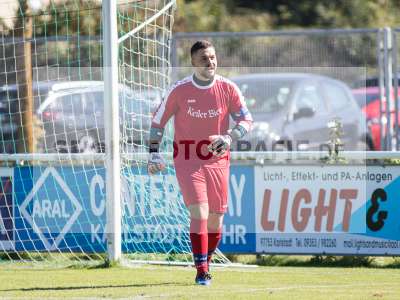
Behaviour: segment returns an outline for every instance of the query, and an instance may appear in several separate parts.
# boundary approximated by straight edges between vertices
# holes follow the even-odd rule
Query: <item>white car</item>
[[[39,151],[47,153],[56,152],[66,153],[71,152],[104,152],[104,85],[102,81],[65,81],[63,82],[37,82],[33,88],[35,97],[35,114],[43,127],[44,135],[39,144]],[[155,90],[145,89],[139,92],[135,91],[124,85],[120,85],[119,90],[121,138],[124,145],[131,145],[131,149],[137,146],[141,146],[147,143],[151,119],[151,114],[161,101],[161,93]],[[6,88],[9,94],[16,92],[18,87],[14,85]]]

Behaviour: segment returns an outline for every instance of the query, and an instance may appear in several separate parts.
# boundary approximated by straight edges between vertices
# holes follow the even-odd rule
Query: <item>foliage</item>
[[[346,267],[376,267],[375,260],[373,257],[365,256],[331,256],[313,256],[310,260],[310,264],[315,266]]]
[[[220,1],[212,0],[179,0],[179,9],[175,29],[179,31],[242,31],[251,30],[255,31],[288,28],[373,28],[389,26],[399,26],[400,22],[397,17],[397,13],[400,7],[400,3],[395,0],[340,0],[336,1],[324,0],[318,0],[314,1],[302,0],[293,1],[287,0],[261,1],[231,0]]]
[[[262,31],[286,28],[373,28],[389,26],[395,27],[400,25],[400,21],[397,16],[400,6],[400,2],[396,0],[339,0],[335,1],[325,0],[318,0],[314,1],[304,0],[291,1],[287,0],[261,1],[231,0],[177,0],[178,8],[176,14],[174,28],[176,32],[211,31]],[[70,0],[56,1],[52,0],[41,12],[42,16],[38,22],[47,22],[48,26],[56,21],[65,20],[58,26],[50,26],[46,29],[48,35],[73,33],[78,32],[82,35],[98,35],[100,31],[101,9],[99,9],[99,2],[95,0]],[[43,27],[37,26],[37,35],[44,35]],[[20,18],[26,11],[21,7],[16,13]]]
[[[4,40],[0,47],[3,58],[0,62],[0,68],[7,71],[0,75],[0,83],[14,84],[19,76],[16,71],[23,71],[24,57],[24,47],[18,47],[19,43],[16,38],[22,38],[24,29],[30,17],[32,22],[32,62],[34,68],[45,67],[49,69],[45,72],[34,72],[35,80],[50,80],[65,76],[80,76],[84,80],[80,67],[88,67],[85,71],[90,74],[88,79],[99,79],[92,77],[97,74],[90,68],[102,66],[102,50],[100,37],[101,33],[101,8],[96,0],[78,0],[52,1],[39,12],[31,13],[27,4],[27,0],[20,0],[20,6],[16,13],[12,28],[8,28],[3,35]],[[70,68],[76,68],[75,72]]]
[[[238,12],[231,12],[229,1],[210,0],[206,1],[201,0],[197,1],[191,1],[177,0],[178,8],[175,19],[174,28],[176,32],[191,32],[196,31],[200,32],[205,31],[228,31],[265,30],[270,29],[271,23],[270,14],[267,12],[256,12],[252,9],[242,9]]]

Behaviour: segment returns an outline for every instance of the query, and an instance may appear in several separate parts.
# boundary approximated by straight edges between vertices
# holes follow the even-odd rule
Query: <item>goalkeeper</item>
[[[252,123],[252,118],[244,102],[243,97],[238,87],[232,82],[216,74],[217,60],[214,46],[210,42],[203,40],[195,42],[191,48],[191,62],[194,69],[194,74],[174,84],[165,97],[154,115],[150,132],[150,154],[148,164],[148,173],[153,174],[165,168],[165,162],[159,153],[159,146],[162,139],[164,127],[169,119],[174,115],[174,163],[178,182],[186,205],[190,213],[190,236],[194,261],[197,271],[195,282],[201,285],[208,285],[212,282],[209,272],[209,265],[212,256],[221,238],[223,216],[227,209],[227,205],[229,174],[229,149],[232,142],[243,137],[250,130]],[[229,115],[237,124],[229,131]]]

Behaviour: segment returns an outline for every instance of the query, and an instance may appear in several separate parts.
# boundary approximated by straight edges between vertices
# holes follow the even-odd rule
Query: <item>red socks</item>
[[[198,274],[201,273],[208,272],[208,264],[211,262],[212,256],[218,245],[221,239],[222,234],[221,232],[222,228],[217,229],[207,233],[207,220],[203,219],[191,219],[190,230],[190,236],[195,266],[197,270]]]
[[[207,225],[207,219],[191,219],[190,230],[190,236],[195,266],[198,274],[208,272],[207,255],[208,257],[208,246],[209,240],[208,242]]]
[[[208,250],[207,263],[209,264],[211,261],[212,256],[218,245],[221,239],[222,234],[221,232],[221,228],[220,228],[216,230],[213,230],[213,232],[209,232],[208,235]]]

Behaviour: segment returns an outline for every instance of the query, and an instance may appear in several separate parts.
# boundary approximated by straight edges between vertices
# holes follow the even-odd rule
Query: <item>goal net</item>
[[[27,262],[54,265],[93,263],[104,261],[107,256],[105,168],[104,113],[104,99],[101,3],[95,0],[35,1],[19,1],[20,7],[14,1],[5,0],[2,5],[18,15],[3,17],[0,44],[0,151],[2,165],[0,169],[0,261]],[[172,163],[163,174],[149,177],[146,170],[149,130],[152,114],[157,107],[170,83],[170,64],[171,38],[175,1],[161,0],[118,0],[119,106],[121,165],[122,251],[125,262],[144,262],[191,263],[188,214],[179,191]],[[161,150],[167,154],[172,152],[172,128],[168,126]],[[214,262],[225,263],[229,261],[219,252]]]
[[[150,123],[152,114],[160,103],[162,96],[171,84],[170,80],[171,66],[170,62],[174,1],[161,0],[157,1],[139,1],[127,4],[131,8],[127,10],[121,9],[119,14],[120,26],[119,42],[120,54],[119,60],[120,70],[120,82],[134,92],[132,97],[122,97],[122,107],[127,107],[122,116],[123,130],[121,138],[121,173],[123,180],[123,215],[122,230],[124,234],[123,243],[123,251],[127,253],[128,258],[138,261],[166,261],[172,264],[188,263],[192,261],[189,234],[189,216],[178,187],[173,167],[170,163],[163,175],[148,176],[146,168],[147,160],[148,144]],[[173,133],[170,125],[165,131],[164,140],[161,150],[168,157],[171,164],[172,142]],[[219,252],[214,262],[225,262],[229,261]]]

